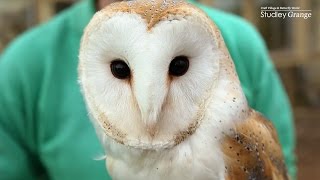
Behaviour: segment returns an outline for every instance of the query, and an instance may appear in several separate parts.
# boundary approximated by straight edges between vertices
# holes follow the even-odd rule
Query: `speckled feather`
[[[257,179],[262,180],[273,179],[286,180],[288,179],[284,160],[275,130],[270,121],[266,120],[261,114],[252,110],[248,118],[242,123],[237,124],[236,127],[228,129],[231,132],[222,139],[222,147],[225,157],[226,167],[225,165],[226,179],[230,180],[237,179]]]

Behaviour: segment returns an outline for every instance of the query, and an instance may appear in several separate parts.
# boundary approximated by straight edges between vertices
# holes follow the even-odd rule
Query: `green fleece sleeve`
[[[264,65],[255,68],[260,69],[260,73],[256,73],[255,81],[256,85],[253,90],[253,96],[252,107],[263,114],[272,121],[277,130],[277,131],[285,158],[286,164],[290,175],[294,180],[296,176],[295,143],[295,136],[293,120],[292,113],[289,101],[279,77],[274,67],[266,65]],[[259,57],[262,62],[267,62],[271,60],[265,51],[265,49],[262,49]]]
[[[36,83],[38,79],[31,76],[38,73],[33,69],[37,67],[28,59],[32,58],[27,51],[35,51],[37,50],[27,47],[20,47],[19,42],[15,43],[0,56],[0,179],[12,180],[21,179],[35,179],[37,176],[37,171],[35,170],[38,166],[35,150],[31,148],[34,147],[34,142],[30,140],[35,135],[33,125],[35,118],[35,102],[33,98],[35,94],[31,93],[33,88],[37,88]],[[34,71],[31,73],[26,71]]]
[[[295,137],[293,116],[289,100],[283,86],[278,74],[272,62],[265,44],[262,38],[255,28],[247,22],[243,22],[242,25],[238,25],[238,28],[234,29],[235,38],[225,38],[227,39],[226,43],[230,48],[231,55],[233,58],[243,87],[249,103],[252,108],[260,112],[273,123],[277,131],[284,155],[288,171],[290,176],[295,180],[296,174],[295,149]]]
[[[237,68],[238,68],[240,79],[248,89],[249,93],[246,93],[250,106],[261,113],[274,124],[277,131],[284,155],[288,171],[291,177],[295,180],[296,174],[295,145],[295,131],[293,117],[290,103],[282,83],[269,55],[268,51],[262,37],[252,25],[244,21],[237,29],[241,29],[238,35],[236,46],[237,51],[231,51],[236,52],[238,57],[235,63]]]
[[[238,25],[238,28],[235,27],[234,31],[235,37],[231,39],[225,38],[227,39],[226,43],[230,48],[231,55],[234,59],[240,79],[249,103],[252,108],[260,112],[268,119],[272,121],[277,131],[284,155],[288,171],[291,177],[295,180],[296,174],[295,149],[295,137],[293,116],[289,100],[283,86],[278,74],[272,62],[265,44],[261,36],[252,25],[244,21],[242,25]]]

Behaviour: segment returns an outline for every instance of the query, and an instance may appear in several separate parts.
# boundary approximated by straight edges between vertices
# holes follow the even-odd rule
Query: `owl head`
[[[235,98],[244,98],[235,71],[234,66],[218,29],[212,21],[199,9],[183,1],[173,0],[138,0],[134,1],[115,3],[96,13],[87,27],[83,36],[80,49],[79,78],[89,113],[96,127],[108,140],[107,144],[114,142],[133,148],[144,149],[160,149],[172,147],[180,143],[197,131],[208,111],[208,106],[213,106],[221,109]]]

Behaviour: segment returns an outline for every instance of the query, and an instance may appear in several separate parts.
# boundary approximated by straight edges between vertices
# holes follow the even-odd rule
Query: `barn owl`
[[[183,1],[173,0],[137,0],[133,1],[115,3],[96,13],[86,28],[81,43],[79,58],[79,80],[88,111],[106,153],[106,167],[113,179],[124,180],[164,180],[249,179],[288,179],[280,147],[274,127],[260,114],[249,107],[243,92],[232,60],[217,26],[199,9]]]

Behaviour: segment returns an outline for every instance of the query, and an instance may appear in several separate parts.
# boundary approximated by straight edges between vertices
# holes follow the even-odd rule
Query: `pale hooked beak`
[[[136,99],[141,113],[141,118],[146,127],[146,129],[152,137],[157,133],[157,126],[160,116],[164,101],[167,95],[168,89],[166,82],[165,76],[160,76],[159,73],[142,73],[144,72],[135,74],[135,78],[133,86],[134,86]],[[159,77],[163,77],[163,79],[159,79]]]

